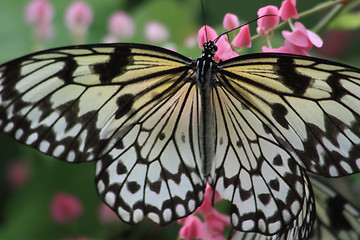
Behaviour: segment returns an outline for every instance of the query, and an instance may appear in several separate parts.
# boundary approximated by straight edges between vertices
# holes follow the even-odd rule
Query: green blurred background
[[[90,239],[145,239],[172,239],[176,239],[180,226],[175,223],[165,228],[159,227],[149,222],[145,222],[136,227],[129,226],[120,222],[108,225],[102,224],[99,219],[98,212],[100,201],[97,196],[94,184],[94,163],[76,165],[68,164],[43,155],[19,144],[3,134],[0,135],[0,239],[61,239],[72,237],[86,236]],[[134,18],[136,26],[136,33],[131,42],[146,43],[143,32],[145,24],[150,21],[155,20],[162,22],[170,30],[170,38],[168,42],[173,43],[177,51],[194,59],[200,55],[200,51],[197,46],[191,47],[185,46],[184,41],[190,36],[195,35],[204,22],[199,0],[154,0],[150,1],[142,0],[87,0],[94,12],[94,21],[90,28],[86,43],[99,43],[107,33],[107,21],[109,16],[117,10],[126,11]],[[32,27],[24,21],[24,8],[29,1],[23,0],[0,0],[0,62],[4,62],[31,52],[34,44],[33,39]],[[252,20],[257,17],[257,10],[265,5],[263,1],[217,0],[205,0],[205,14],[207,24],[217,29],[219,33],[223,30],[221,26],[224,15],[229,12],[238,15],[241,23]],[[77,196],[84,203],[84,214],[74,223],[61,226],[53,222],[50,216],[49,207],[51,197],[59,191],[63,191]],[[325,37],[325,46],[331,42],[336,47],[340,47],[339,53],[332,56],[325,51],[311,53],[317,55],[323,54],[327,57],[338,61],[360,67],[359,32],[356,28],[345,32],[342,28],[336,38],[332,37],[328,38],[329,32],[319,34]],[[54,39],[43,44],[45,48],[55,47],[73,44],[72,39],[64,24],[64,12],[72,1],[63,0],[61,1],[49,1],[55,6],[55,15],[54,19],[55,31]],[[10,163],[19,159],[25,161],[29,165],[31,173],[29,181],[23,186],[17,189],[10,186],[6,178],[6,170]],[[325,15],[321,13],[300,20],[310,29]],[[313,0],[298,1],[298,8],[299,12],[312,8],[314,4]],[[282,41],[279,30],[275,35],[273,45],[276,47],[281,45]],[[254,45],[251,51],[258,52],[264,43],[260,38]],[[281,0],[273,0],[265,2],[280,7]],[[256,23],[249,26],[255,35]],[[347,25],[338,20],[338,26]],[[345,40],[341,37],[348,36]]]

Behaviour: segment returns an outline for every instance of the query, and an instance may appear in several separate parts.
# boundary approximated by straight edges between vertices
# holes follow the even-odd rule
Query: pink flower
[[[292,50],[285,46],[282,46],[278,48],[268,48],[267,46],[263,46],[262,48],[262,52],[266,52],[281,53],[296,54],[296,53],[292,51]],[[305,54],[301,54],[299,55],[303,55]]]
[[[135,29],[135,25],[133,20],[132,17],[128,14],[124,12],[119,11],[112,14],[109,19],[108,24],[108,29],[111,35],[113,35],[120,39],[129,39],[134,35]]]
[[[33,24],[35,28],[34,33],[35,36],[37,40],[41,41],[48,40],[52,38],[54,34],[54,28],[53,30],[52,20],[54,16],[54,11],[53,7],[48,1],[44,0],[34,0],[29,3],[26,7],[25,12],[25,19],[28,23]]]
[[[284,21],[292,17],[297,18],[298,18],[298,15],[296,7],[296,0],[284,0],[282,3],[281,8],[280,6],[279,14],[282,20],[284,20]]]
[[[229,31],[235,28],[239,27],[240,24],[237,16],[233,14],[227,13],[224,17],[223,21],[223,25],[225,29]]]
[[[34,0],[29,3],[26,7],[25,12],[25,18],[27,22],[34,24],[42,25],[43,24],[50,24],[52,20],[54,15],[54,11],[53,7],[48,1],[44,0]]]
[[[146,24],[145,29],[145,36],[149,42],[154,43],[162,43],[166,41],[169,37],[169,32],[167,28],[161,23],[156,21],[153,21]]]
[[[18,188],[22,186],[28,181],[30,174],[30,170],[28,165],[23,161],[17,161],[10,164],[7,170],[7,178],[10,184],[14,187]]]
[[[232,45],[238,48],[241,48],[245,46],[249,48],[251,47],[251,39],[249,27],[250,26],[246,25],[240,28],[240,31],[233,40],[232,43]]]
[[[106,204],[102,203],[101,204],[99,208],[99,215],[100,221],[104,224],[116,223],[119,222],[119,219],[114,211],[107,206]]]
[[[194,212],[203,216],[204,222],[203,222],[196,216],[194,214],[180,220],[178,222],[184,224],[179,233],[180,238],[192,239],[215,240],[226,240],[222,235],[224,231],[226,226],[230,226],[230,217],[226,215],[220,214],[212,205],[212,200],[213,196],[211,187],[208,184],[205,191],[203,204]],[[214,202],[220,200],[219,194],[215,191],[214,198]]]
[[[218,35],[214,29],[208,26],[203,26],[198,32],[198,44],[200,49],[203,49],[204,42],[205,43],[209,41],[214,41],[218,36]]]
[[[79,199],[74,196],[64,193],[60,192],[55,195],[52,200],[50,209],[53,220],[59,224],[64,224],[68,223],[68,222],[76,219],[81,215],[83,211],[83,207],[82,204]]]
[[[185,218],[183,222],[183,226],[180,230],[179,233],[179,237],[182,238],[189,240],[192,239],[198,239],[203,238],[203,237],[205,233],[205,229],[204,224],[198,217],[193,215],[189,215],[189,216]]]
[[[232,50],[231,46],[229,43],[227,36],[222,36],[217,42],[216,44],[218,48],[217,52],[215,53],[214,60],[216,61],[225,60],[238,56],[238,54]],[[203,44],[206,42],[210,41],[214,41],[218,36],[215,30],[212,28],[208,26],[203,26],[198,32],[198,40],[199,48],[203,50]],[[207,34],[207,38],[206,36],[205,34]]]
[[[278,24],[280,20],[278,15],[279,15],[278,9],[276,6],[272,6],[270,5],[259,9],[257,13],[259,17],[261,17],[261,18],[257,20],[258,28],[257,27],[257,32],[262,35],[266,35],[266,34],[270,29]],[[275,16],[266,16],[264,15],[277,15]],[[266,17],[263,17],[261,16],[265,16]]]
[[[67,8],[65,16],[65,22],[67,26],[68,27],[75,38],[83,38],[86,34],[91,23],[92,23],[93,19],[93,13],[91,8],[86,2],[82,1],[75,1]]]
[[[218,48],[217,52],[215,54],[214,59],[215,61],[226,60],[239,56],[238,55],[236,52],[234,52],[229,43],[227,36],[222,36],[218,41],[216,44]]]
[[[286,31],[282,31],[282,34],[285,39],[285,44],[283,45],[291,46],[294,48],[305,51],[307,51],[311,49],[314,44],[317,47],[321,47],[323,43],[320,37],[314,33],[309,30],[306,29],[300,22],[296,22],[294,25],[295,29],[293,32]]]

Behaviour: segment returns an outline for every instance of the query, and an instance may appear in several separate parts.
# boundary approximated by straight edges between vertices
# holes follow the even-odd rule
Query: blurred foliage
[[[22,146],[3,134],[0,134],[0,151],[1,155],[0,168],[0,239],[63,239],[67,237],[74,237],[85,236],[91,239],[145,239],[172,239],[176,239],[179,227],[176,223],[164,228],[158,226],[146,221],[135,228],[122,223],[106,226],[99,222],[98,209],[100,201],[97,196],[94,181],[94,163],[75,165],[65,163],[43,155],[27,147]],[[116,10],[125,10],[134,17],[136,25],[136,34],[131,42],[147,43],[143,33],[145,24],[152,20],[157,20],[163,23],[169,28],[171,36],[169,42],[173,43],[178,51],[194,59],[201,53],[196,44],[193,48],[185,47],[184,42],[187,37],[196,35],[198,30],[204,23],[200,1],[188,0],[101,0],[87,0],[94,10],[94,21],[90,28],[87,43],[94,43],[101,42],[103,37],[107,34],[107,19]],[[32,34],[32,28],[24,22],[23,15],[27,0],[6,1],[0,0],[0,62],[4,62],[14,58],[31,52],[33,47]],[[221,27],[223,16],[229,12],[239,15],[241,24],[257,17],[257,10],[265,5],[262,1],[212,0],[205,0],[205,16],[207,24],[217,29],[219,33],[224,30]],[[51,197],[58,191],[64,191],[80,198],[84,205],[84,213],[82,217],[72,224],[59,226],[50,219],[49,206]],[[44,44],[46,48],[71,45],[72,41],[64,24],[64,13],[67,7],[73,1],[67,0],[51,1],[55,7],[55,39]],[[31,179],[26,185],[19,189],[12,189],[5,179],[7,166],[15,159],[23,159],[28,162],[31,167]],[[359,31],[351,31],[351,37],[340,56],[342,62],[351,64],[360,67],[360,51],[358,51]],[[354,14],[347,14],[336,20],[332,26],[343,29],[348,29],[348,22],[353,20],[358,22],[350,29],[359,30],[358,15]],[[320,13],[300,20],[309,28],[324,15]],[[310,0],[297,1],[299,12],[312,8],[315,1]],[[281,45],[282,41],[280,30],[274,36],[274,47]],[[254,43],[253,51],[258,51],[265,42],[261,39]],[[279,6],[281,2],[273,0],[266,3]],[[255,34],[256,24],[252,24],[252,33]]]

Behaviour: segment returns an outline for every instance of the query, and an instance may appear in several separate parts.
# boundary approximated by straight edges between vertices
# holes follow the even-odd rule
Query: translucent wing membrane
[[[355,240],[360,239],[360,209],[349,202],[332,188],[315,177],[310,177],[315,196],[317,217],[312,234],[310,239],[315,240]]]
[[[282,240],[303,239],[320,240],[355,240],[360,239],[360,210],[345,199],[342,196],[329,186],[312,176],[310,176],[310,180],[313,190],[314,199],[310,201],[310,215],[308,215],[300,218],[301,214],[305,213],[306,205],[294,224],[293,228],[289,227],[289,230],[280,235],[267,236],[259,233],[247,233],[236,231],[232,231],[232,240],[273,240],[277,239]],[[315,223],[311,232],[299,226],[304,225],[310,226]],[[298,222],[299,218],[304,219],[314,219],[310,222]],[[314,206],[314,200],[316,204],[316,217]]]
[[[333,177],[349,175],[360,171],[360,162],[360,70],[352,67],[324,60],[293,55],[277,54],[256,54],[232,59],[219,64],[218,75],[221,82],[229,91],[259,119],[266,128],[260,126],[260,130],[269,134],[263,137],[271,142],[273,137],[281,148],[287,152],[300,166],[313,173]]]
[[[26,56],[0,66],[1,101],[0,112],[0,126],[3,131],[21,142],[36,148],[45,153],[69,162],[97,161],[96,180],[99,194],[103,197],[106,203],[116,211],[124,221],[135,223],[147,216],[162,224],[187,215],[198,207],[202,201],[205,184],[204,176],[199,172],[197,128],[197,118],[198,114],[196,89],[193,84],[194,71],[189,66],[193,62],[171,51],[156,47],[132,44],[117,44],[115,45],[92,45],[54,49]]]
[[[158,102],[152,107],[142,106],[126,120],[131,122],[133,117],[139,114],[143,117],[134,120],[134,126],[131,131],[124,135],[121,147],[114,146],[109,152],[108,156],[104,156],[97,164],[97,185],[100,193],[104,199],[119,215],[124,221],[136,223],[143,219],[145,214],[157,223],[164,224],[175,219],[186,216],[197,208],[202,203],[206,179],[200,171],[202,164],[199,160],[198,135],[198,95],[194,85],[189,86],[184,85],[172,95]]]
[[[261,232],[268,235],[277,233],[293,222],[303,207],[305,191],[304,180],[305,176],[303,171],[290,156],[286,151],[282,149],[273,137],[267,132],[266,127],[256,115],[229,92],[228,88],[219,86],[213,93],[217,119],[217,146],[212,178],[212,185],[219,193],[222,198],[230,200],[232,204],[231,219],[233,227],[241,231]]]

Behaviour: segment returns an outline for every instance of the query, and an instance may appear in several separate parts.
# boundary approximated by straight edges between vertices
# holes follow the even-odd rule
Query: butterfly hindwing
[[[354,205],[348,201],[339,193],[319,179],[314,177],[310,177],[314,190],[316,203],[317,217],[312,235],[310,239],[313,240],[319,239],[328,240],[355,240],[360,239],[360,211],[359,207]]]
[[[121,218],[127,222],[137,223],[146,215],[157,223],[164,224],[179,218],[186,216],[192,212],[202,203],[205,184],[204,176],[201,172],[202,164],[199,160],[198,140],[198,111],[197,107],[198,98],[196,89],[194,85],[190,86],[186,84],[173,95],[159,102],[152,107],[142,106],[138,111],[145,111],[128,134],[124,135],[122,147],[115,147],[97,163],[97,182],[98,190],[107,204],[115,210]]]
[[[237,230],[259,232],[268,235],[277,233],[293,222],[298,215],[304,203],[305,188],[304,181],[304,172],[296,163],[287,152],[283,150],[272,136],[267,132],[266,127],[257,116],[240,101],[231,94],[221,76],[217,76],[218,87],[214,90],[213,99],[216,111],[217,135],[217,146],[214,164],[214,172],[212,176],[212,185],[219,193],[222,198],[230,200],[232,204],[231,218],[232,224]]]

